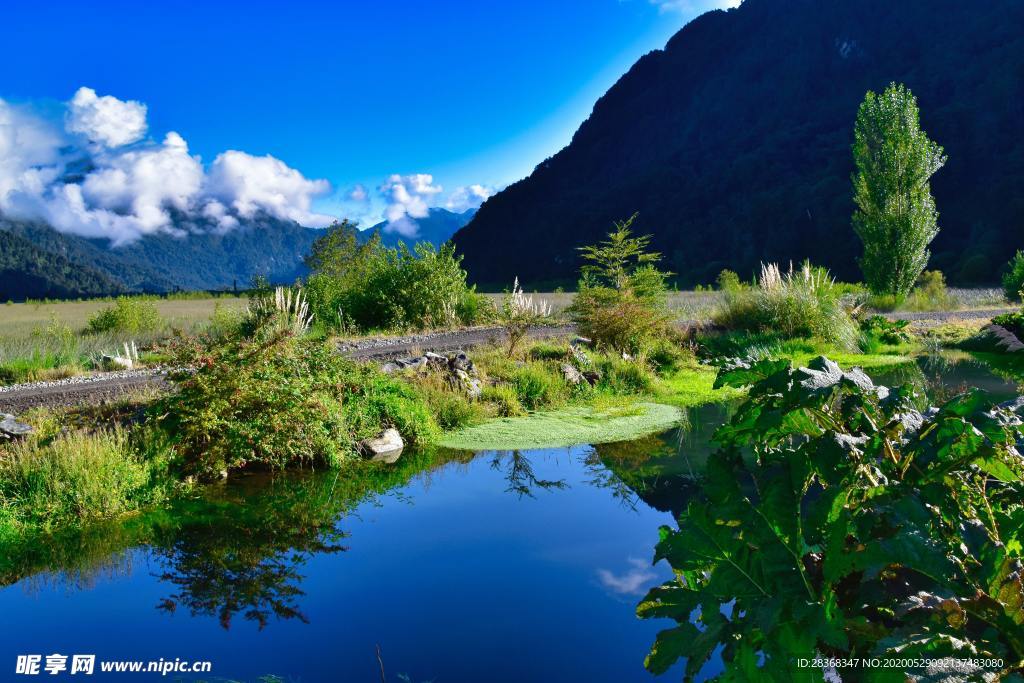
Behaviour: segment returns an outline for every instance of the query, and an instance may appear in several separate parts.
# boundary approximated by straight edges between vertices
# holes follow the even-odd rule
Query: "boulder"
[[[384,374],[393,374],[400,371],[403,367],[397,363],[392,361],[384,364],[381,369]]]
[[[4,413],[0,413],[0,440],[11,440],[23,438],[32,433],[34,429],[29,425],[19,421],[12,415]]]
[[[584,375],[569,363],[562,363],[560,367],[562,374],[566,381],[574,385],[578,385],[585,380]]]
[[[431,352],[424,353],[424,358],[426,358],[429,365],[430,366],[435,369],[443,369],[447,367],[449,361],[447,357],[443,355]]]
[[[575,347],[580,345],[589,346],[593,343],[591,339],[581,336],[577,336],[570,342],[570,346]]]
[[[397,461],[404,447],[404,442],[397,429],[388,428],[379,437],[365,439],[360,442],[358,446],[363,456],[372,461],[391,463]]]
[[[602,376],[600,371],[594,370],[589,370],[582,373],[583,376],[592,387],[600,380]]]
[[[460,371],[472,372],[474,369],[473,363],[468,357],[466,353],[462,351],[459,351],[449,359],[449,366],[452,371]]]

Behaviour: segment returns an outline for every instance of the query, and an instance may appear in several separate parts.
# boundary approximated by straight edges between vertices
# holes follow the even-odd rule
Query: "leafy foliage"
[[[617,221],[605,242],[580,248],[584,262],[576,296],[568,311],[582,334],[599,345],[633,353],[642,353],[666,326],[669,316],[666,305],[666,280],[669,274],[658,270],[655,264],[660,260],[660,254],[649,251],[650,236],[632,237],[631,226],[636,218],[635,214],[626,221]]]
[[[88,331],[92,333],[112,332],[135,333],[153,331],[163,326],[164,322],[155,304],[151,301],[145,299],[121,296],[117,298],[112,305],[101,309],[89,319],[87,326]]]
[[[338,465],[354,454],[357,440],[379,434],[383,428],[394,426],[413,444],[433,437],[437,428],[432,416],[410,387],[381,374],[377,369],[344,359],[327,343],[307,337],[296,337],[269,324],[251,338],[242,336],[227,340],[211,349],[194,348],[190,363],[198,368],[193,374],[178,377],[178,391],[158,401],[151,410],[175,452],[180,472],[209,480],[238,469],[280,469],[291,466]]]
[[[679,626],[660,633],[645,663],[652,672],[663,672],[680,657],[686,657],[686,680],[692,680],[718,647],[726,667],[720,680],[791,681],[798,658],[868,656],[998,658],[1012,670],[1024,655],[1024,590],[1021,557],[1024,534],[1024,462],[1017,448],[1021,433],[1024,400],[994,407],[975,389],[923,414],[915,410],[912,391],[875,386],[858,368],[848,372],[821,356],[804,368],[794,369],[788,361],[733,362],[721,369],[715,386],[749,387],[748,398],[714,437],[721,448],[709,458],[701,490],[679,520],[679,529],[663,528],[654,558],[668,560],[677,578],[651,591],[638,607],[639,616],[675,618]],[[881,669],[867,675],[887,681]],[[822,670],[804,669],[821,681]]]
[[[930,140],[920,127],[917,100],[905,86],[893,83],[880,96],[869,90],[858,112],[854,130],[853,156],[858,170],[853,179],[854,198],[857,208],[853,215],[853,227],[865,246],[860,264],[869,288],[876,293],[902,296],[908,294],[929,260],[928,246],[938,233],[937,214],[929,180],[946,162],[942,147]]]
[[[860,326],[862,332],[866,335],[879,341],[884,344],[895,345],[911,342],[911,337],[908,331],[909,321],[905,320],[890,320],[881,315],[873,315],[861,321]]]
[[[1008,271],[1002,276],[1002,284],[1005,296],[1009,300],[1016,301],[1021,299],[1021,293],[1024,288],[1024,250],[1018,250],[1008,265]]]
[[[383,247],[376,233],[365,244],[358,241],[353,224],[341,223],[316,242],[307,262],[315,270],[306,287],[312,313],[318,322],[343,332],[352,327],[362,330],[381,329],[418,329],[479,322],[488,314],[487,307],[466,281],[466,275],[452,245],[447,243],[438,249],[427,243],[417,244],[411,252],[403,242],[396,248]]]

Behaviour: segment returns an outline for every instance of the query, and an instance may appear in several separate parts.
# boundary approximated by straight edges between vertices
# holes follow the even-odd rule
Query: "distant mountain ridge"
[[[410,249],[416,242],[428,242],[437,247],[450,240],[457,231],[469,222],[476,213],[476,209],[470,209],[461,213],[453,212],[443,208],[430,208],[426,217],[411,220],[417,225],[417,231],[415,235],[407,236],[393,230],[388,230],[388,221],[383,221],[366,230],[360,232],[360,237],[365,240],[374,232],[380,232],[382,243],[386,246],[395,247],[404,242]]]
[[[709,283],[723,267],[749,277],[762,261],[812,260],[851,280],[860,276],[855,260],[862,249],[851,227],[852,128],[858,106],[867,90],[881,91],[892,81],[905,83],[919,99],[923,129],[946,149],[950,161],[933,179],[941,231],[933,246],[931,268],[941,268],[953,283],[992,283],[1024,238],[1024,66],[1024,4],[1018,0],[965,3],[960,0],[745,0],[737,9],[709,12],[686,25],[662,49],[643,56],[596,104],[567,147],[538,165],[532,174],[489,199],[454,239],[472,279],[486,286],[500,286],[518,276],[530,288],[575,282],[579,262],[576,247],[600,240],[614,222],[638,212],[637,232],[654,234],[653,243],[681,284]]]
[[[189,223],[194,232],[183,237],[162,233],[145,236],[130,244],[111,248],[106,240],[87,238],[58,231],[43,223],[0,219],[0,233],[15,237],[34,248],[33,257],[38,260],[40,253],[53,255],[87,272],[98,272],[106,283],[113,283],[119,291],[160,293],[178,290],[222,290],[247,287],[255,275],[264,275],[274,282],[289,282],[306,273],[303,259],[322,230],[306,228],[296,223],[265,216],[258,216],[227,232],[213,230],[212,226]],[[21,291],[12,285],[8,289],[8,299],[36,295]],[[12,257],[8,272],[13,282],[17,264]],[[94,286],[79,293],[66,296],[91,296]],[[54,280],[53,288],[59,290],[65,286]],[[29,263],[23,263],[27,277]]]
[[[257,274],[276,282],[290,282],[308,273],[303,261],[316,238],[325,230],[305,228],[297,223],[261,215],[245,221],[237,228],[223,232],[193,216],[176,215],[175,226],[189,231],[184,237],[163,233],[148,235],[127,245],[109,247],[107,240],[62,233],[44,223],[0,218],[0,300],[32,298],[78,298],[132,292],[169,292],[179,290],[223,290],[247,287]],[[388,223],[380,223],[358,234],[367,240],[374,230],[380,232],[384,245],[394,247],[403,241],[411,248],[415,242],[427,241],[439,247],[472,217],[474,209],[461,214],[434,207],[426,217],[417,220],[418,232],[411,238],[386,229]]]

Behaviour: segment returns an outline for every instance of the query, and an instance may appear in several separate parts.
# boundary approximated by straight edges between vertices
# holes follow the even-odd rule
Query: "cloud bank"
[[[441,196],[444,191],[443,187],[435,182],[432,174],[418,173],[409,175],[393,174],[379,186],[378,190],[385,203],[384,218],[387,222],[384,231],[396,233],[408,239],[418,237],[419,229],[417,219],[428,217],[431,207],[442,207],[459,214],[473,208],[477,208],[489,197],[494,194],[494,188],[478,184],[458,187],[454,190],[442,201]]]
[[[65,232],[109,239],[113,245],[127,243],[156,232],[181,232],[174,219],[175,211],[207,229],[228,230],[261,213],[313,227],[328,225],[332,217],[312,211],[313,200],[331,190],[327,180],[311,180],[271,155],[259,157],[235,150],[222,151],[206,169],[199,157],[190,153],[186,141],[176,132],[168,132],[160,143],[147,138],[147,106],[139,102],[123,100],[83,87],[65,105],[63,125],[50,121],[27,106],[10,104],[0,98],[0,213],[17,218],[42,220]]]
[[[694,15],[716,9],[725,9],[738,7],[742,0],[649,0],[650,4],[654,5],[658,7],[659,12],[663,13],[674,12],[689,15]]]

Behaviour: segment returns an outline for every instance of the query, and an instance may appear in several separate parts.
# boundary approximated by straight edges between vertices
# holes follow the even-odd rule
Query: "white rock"
[[[397,461],[404,447],[404,442],[397,429],[389,428],[378,437],[365,439],[359,443],[359,448],[363,456],[373,461],[389,463]]]
[[[19,421],[12,415],[4,413],[0,413],[0,439],[15,439],[22,438],[33,432],[33,428],[29,425]]]

